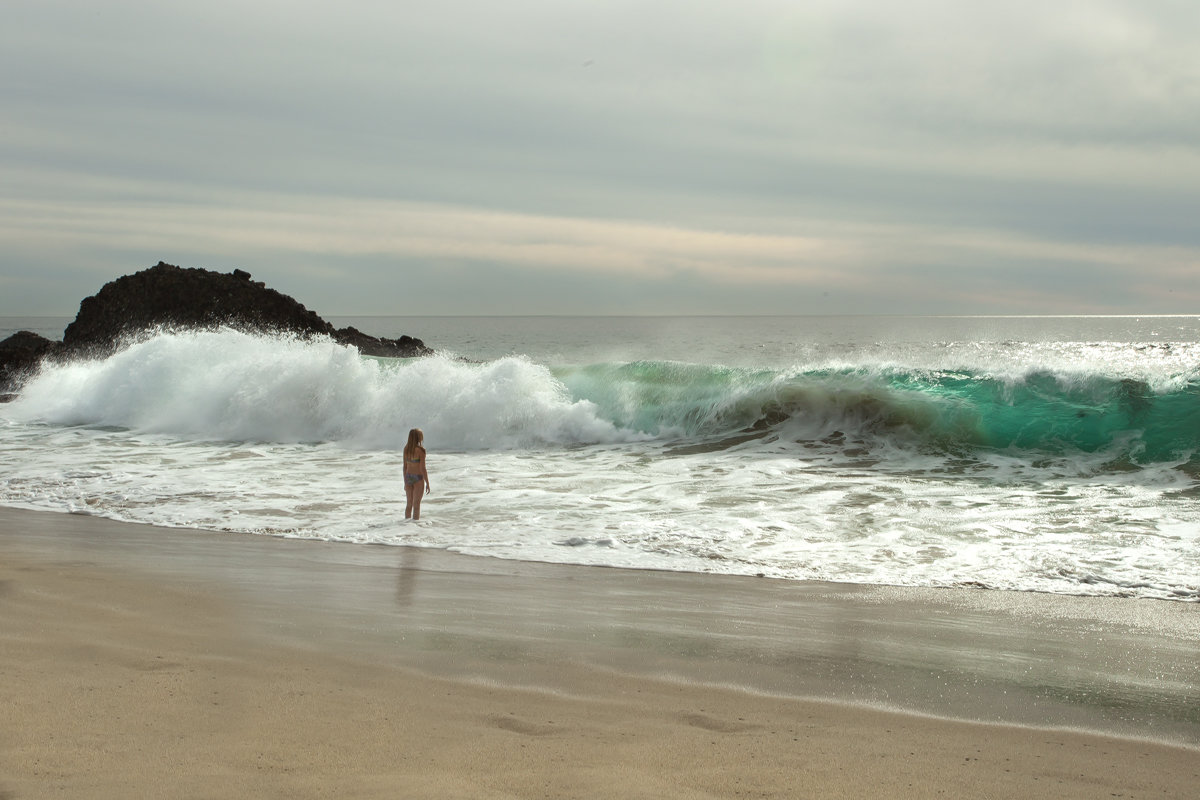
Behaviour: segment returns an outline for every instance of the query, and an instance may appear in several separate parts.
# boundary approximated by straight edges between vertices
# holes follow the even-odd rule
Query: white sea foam
[[[598,417],[593,402],[570,399],[564,386],[545,367],[514,356],[479,365],[437,356],[409,361],[361,358],[356,350],[325,340],[255,336],[231,330],[165,333],[136,343],[109,358],[48,365],[25,388],[4,414],[11,419],[69,425],[117,426],[143,432],[227,441],[298,442],[337,442],[365,448],[393,449],[403,445],[410,427],[421,427],[444,447],[466,450],[619,441],[637,437]]]
[[[805,368],[711,368],[677,362],[547,365],[515,355],[474,363],[443,357],[406,361],[366,358],[333,343],[220,332],[159,335],[104,360],[49,366],[0,411],[0,503],[96,514],[142,522],[356,542],[421,545],[510,558],[909,585],[983,585],[1000,588],[1197,600],[1200,594],[1200,502],[1188,455],[1113,468],[1110,450],[1028,453],[1012,448],[936,449],[901,436],[945,401],[894,397],[876,378],[887,372],[869,357],[826,382],[796,386]],[[425,429],[433,488],[421,526],[404,523],[398,450],[414,425]],[[1141,377],[1190,374],[1171,350],[1140,362]],[[948,348],[931,346],[908,359],[929,366]],[[749,427],[769,408],[791,409],[780,421]],[[1123,375],[1133,368],[1131,357],[1110,372]],[[1047,373],[1050,359],[1040,355],[1036,372]],[[649,373],[652,379],[628,380],[629,372]]]

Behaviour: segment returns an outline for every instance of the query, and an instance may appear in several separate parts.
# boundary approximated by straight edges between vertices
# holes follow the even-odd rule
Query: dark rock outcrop
[[[376,338],[350,327],[339,330],[294,299],[251,279],[251,274],[239,269],[227,274],[194,268],[183,268],[161,262],[156,266],[106,283],[96,295],[83,299],[76,319],[65,330],[61,345],[29,332],[21,332],[0,343],[0,392],[11,391],[42,358],[52,355],[97,357],[113,353],[131,338],[147,330],[230,327],[253,332],[297,334],[303,336],[329,336],[337,342],[355,347],[368,356],[412,357],[432,354],[422,341],[405,335],[397,339]]]
[[[0,342],[0,402],[10,400],[11,396],[8,392],[13,388],[19,386],[26,376],[47,356],[57,351],[61,345],[38,334],[28,331],[20,331]]]
[[[377,338],[361,332],[352,326],[333,331],[333,338],[342,344],[356,347],[364,355],[396,357],[409,357],[432,354],[432,350],[425,346],[421,340],[405,335],[397,339]]]
[[[251,275],[240,270],[227,274],[192,268],[182,268],[160,262],[157,266],[119,278],[104,285],[97,294],[82,300],[76,319],[65,330],[62,343],[67,351],[112,352],[128,335],[155,328],[206,328],[226,325],[239,329],[259,331],[283,331],[312,335],[333,333],[332,326],[291,298],[250,279]]]

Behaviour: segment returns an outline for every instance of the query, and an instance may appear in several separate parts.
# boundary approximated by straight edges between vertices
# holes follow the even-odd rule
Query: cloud
[[[243,193],[238,204],[200,193],[185,201],[0,201],[0,244],[11,251],[20,247],[75,252],[141,252],[149,263],[177,252],[206,253],[206,262],[306,264],[310,278],[340,274],[328,266],[370,261],[481,273],[502,264],[522,281],[540,282],[545,275],[644,286],[681,281],[709,287],[711,293],[742,293],[758,304],[760,292],[834,291],[854,295],[856,306],[873,293],[881,294],[880,309],[897,299],[913,295],[925,308],[943,300],[965,301],[971,290],[986,293],[989,307],[1001,300],[1026,305],[1037,293],[1020,290],[1049,265],[1076,273],[1109,274],[1158,274],[1178,284],[1200,264],[1195,250],[1177,247],[1100,244],[1039,239],[986,229],[849,222],[816,218],[790,220],[791,229],[808,229],[807,235],[730,232],[619,220],[525,214],[449,205],[373,199]],[[1082,278],[1039,297],[1037,310],[1051,312],[1067,292],[1077,303],[1090,292],[1079,288]],[[967,294],[949,291],[952,284],[971,287]],[[1200,296],[1187,291],[1175,300]],[[1089,300],[1091,311],[1105,303]]]
[[[591,272],[608,277],[660,279],[681,271],[716,282],[809,281],[820,265],[843,261],[851,254],[844,243],[822,238],[721,232],[620,221],[534,215],[433,204],[347,198],[242,195],[243,205],[210,202],[124,202],[0,201],[0,241],[11,246],[19,242],[70,244],[77,248],[138,248],[148,252],[201,247],[229,256],[286,253],[336,257],[391,256],[395,258],[509,263],[530,269]]]
[[[344,2],[166,4],[124,0],[99,6],[78,0],[10,0],[0,12],[0,91],[6,130],[0,149],[1,230],[9,264],[71,260],[77,270],[106,271],[123,258],[159,259],[173,253],[214,261],[302,264],[314,281],[334,268],[375,276],[381,260],[503,272],[514,280],[545,281],[549,275],[660,287],[661,312],[673,311],[668,283],[680,280],[724,306],[739,292],[752,309],[776,287],[780,307],[797,308],[792,293],[844,292],[847,309],[928,309],[941,299],[961,307],[1109,307],[1170,301],[1142,287],[1195,265],[1200,243],[1200,148],[1193,133],[1200,128],[1200,7],[1163,0],[1066,0],[1062,3],[839,0],[698,5],[675,0],[584,2]],[[1080,269],[1105,275],[1105,289],[1076,291]],[[915,275],[936,275],[939,290],[916,289]]]

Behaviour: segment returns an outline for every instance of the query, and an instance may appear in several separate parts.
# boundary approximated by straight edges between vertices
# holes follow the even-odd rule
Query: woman
[[[426,466],[426,451],[423,445],[423,433],[418,427],[410,430],[407,443],[403,451],[404,471],[404,482],[407,501],[405,519],[420,520],[420,506],[423,495],[431,491]]]

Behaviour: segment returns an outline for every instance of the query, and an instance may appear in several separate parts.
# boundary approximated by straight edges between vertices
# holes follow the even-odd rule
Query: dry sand
[[[947,595],[658,573],[516,564],[430,553],[130,526],[91,518],[0,509],[0,798],[677,798],[748,797],[1195,798],[1199,784],[1195,607],[1176,604],[1019,597],[984,591]],[[1126,664],[1114,684],[1145,683],[1128,693],[1143,733],[1163,730],[1175,744],[1114,736],[1112,671]],[[1088,725],[1102,732],[963,721],[872,708],[842,701],[882,697],[900,705],[965,716]],[[1140,651],[1082,675],[1071,630],[1083,641],[1105,640],[1096,653],[1131,647]],[[1099,703],[1063,696],[1066,686],[1090,686]],[[1067,675],[1047,694],[1048,677],[1064,662]]]

